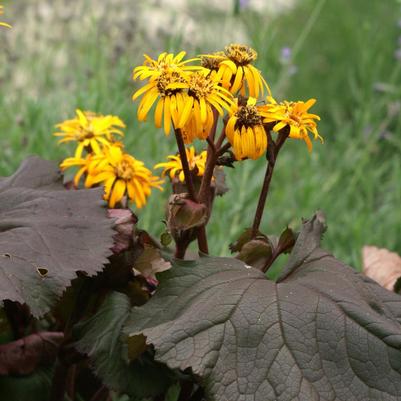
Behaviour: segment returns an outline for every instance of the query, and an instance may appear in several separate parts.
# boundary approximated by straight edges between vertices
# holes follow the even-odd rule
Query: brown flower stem
[[[198,237],[197,235],[198,245],[199,251],[205,254],[209,254],[207,237],[206,230],[206,226],[204,225],[198,228]]]
[[[189,195],[192,200],[199,203],[198,198],[196,195],[188,162],[184,142],[181,133],[179,129],[175,129],[175,135],[178,148],[181,160],[185,178],[186,186],[187,186]],[[200,251],[207,254],[208,252],[208,247],[206,233],[204,226],[198,229],[198,246]],[[177,258],[183,258],[188,244],[176,244],[176,254],[175,254]]]
[[[221,148],[223,143],[226,136],[225,135],[225,130],[226,122],[225,122],[219,137],[217,141],[215,146],[218,152]]]
[[[275,164],[270,162],[267,165],[265,175],[261,192],[259,198],[257,208],[256,210],[252,227],[252,239],[257,235],[263,214],[266,201],[273,172]]]
[[[199,193],[199,198],[200,202],[207,204],[209,198],[208,196],[215,166],[216,166],[217,158],[220,154],[221,146],[225,138],[225,123],[222,130],[222,131],[216,143],[211,146],[210,142],[212,139],[212,135],[209,135],[208,142],[209,144],[207,152],[207,157],[205,169],[202,179],[200,188]],[[215,128],[214,131],[213,138],[215,134]]]
[[[184,173],[185,181],[188,191],[190,197],[193,201],[198,202],[194,187],[194,186],[191,174],[187,157],[186,152],[185,145],[181,133],[181,129],[175,129],[175,135],[177,144]]]
[[[273,141],[269,129],[265,127],[269,145],[267,150],[266,157],[268,161],[266,169],[265,175],[256,210],[252,227],[252,239],[256,236],[259,230],[260,224],[262,219],[266,201],[269,191],[270,184],[275,166],[278,154],[287,137],[288,139],[289,131],[286,126],[279,134],[276,142]]]
[[[50,396],[50,401],[63,401],[67,385],[67,379],[70,367],[65,365],[61,360],[57,360],[54,370],[51,389]]]

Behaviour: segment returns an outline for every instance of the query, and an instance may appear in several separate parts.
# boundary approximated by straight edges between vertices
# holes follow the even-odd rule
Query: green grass
[[[317,98],[316,112],[321,116],[320,132],[325,138],[325,144],[315,143],[313,154],[309,154],[303,142],[291,141],[280,155],[262,227],[265,233],[278,233],[288,224],[295,228],[299,227],[301,217],[309,217],[317,208],[326,211],[329,228],[323,244],[339,258],[356,267],[360,266],[361,247],[365,244],[373,244],[401,252],[401,120],[400,115],[401,63],[393,58],[401,30],[397,25],[401,10],[396,1],[320,0],[315,1],[301,1],[296,9],[267,23],[265,16],[244,11],[236,18],[247,28],[252,44],[259,53],[258,65],[271,85],[275,98],[302,99]],[[150,123],[137,123],[136,106],[129,99],[135,87],[130,78],[132,66],[141,62],[141,54],[150,47],[139,38],[115,54],[116,45],[101,30],[95,23],[78,35],[79,40],[54,42],[34,57],[27,57],[16,41],[6,49],[8,56],[1,60],[0,74],[2,95],[0,99],[0,175],[11,174],[29,153],[58,161],[67,155],[67,148],[59,147],[51,134],[54,124],[72,115],[75,107],[119,115],[127,124],[126,139],[127,149],[151,166],[175,150],[173,138],[168,139]],[[227,171],[230,192],[216,200],[212,221],[208,227],[209,240],[213,254],[228,254],[228,245],[243,229],[251,224],[264,171],[264,161],[238,163],[235,169]],[[139,212],[140,225],[156,235],[163,231],[164,201],[169,193],[167,188],[164,193],[155,193],[146,208]],[[223,45],[208,24],[209,17],[204,15],[202,38],[205,48],[198,42],[189,51],[198,52],[214,50]],[[294,49],[292,62],[297,68],[296,75],[280,63],[280,48],[288,46]],[[15,88],[13,75],[23,65],[29,77],[27,87]],[[157,47],[170,50],[180,49],[180,38],[175,36],[165,38]],[[70,56],[68,67],[60,71],[55,66],[55,57],[61,50]],[[14,35],[9,31],[3,35]]]

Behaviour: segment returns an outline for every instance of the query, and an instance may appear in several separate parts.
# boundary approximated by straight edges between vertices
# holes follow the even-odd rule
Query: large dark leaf
[[[93,369],[106,386],[117,391],[129,394],[140,398],[158,395],[165,391],[169,384],[168,369],[158,363],[152,362],[144,356],[130,363],[124,360],[122,354],[123,344],[121,340],[121,332],[130,310],[130,301],[126,295],[116,292],[110,294],[103,303],[97,313],[91,318],[75,327],[75,336],[80,338],[75,345],[79,351],[88,355]]]
[[[145,306],[134,308],[125,329],[129,335],[129,344],[134,346],[142,333],[146,336],[148,344],[153,344],[156,351],[156,359],[165,362],[169,367],[182,369],[191,368],[205,388],[208,399],[222,401],[252,400],[257,401],[401,401],[401,299],[398,295],[388,292],[372,281],[349,268],[321,249],[319,244],[324,225],[319,214],[304,224],[287,266],[277,283],[268,281],[260,271],[246,266],[240,261],[227,258],[204,258],[191,264],[175,264],[171,270],[161,274],[161,285],[156,294]]]
[[[101,197],[101,189],[72,191],[64,190],[61,176],[53,163],[35,157],[27,159],[13,176],[0,179],[0,300],[8,299],[28,304],[33,314],[37,316],[47,312],[55,300],[75,276],[77,271],[83,271],[91,275],[101,270],[109,255],[113,240],[112,220],[107,218]]]

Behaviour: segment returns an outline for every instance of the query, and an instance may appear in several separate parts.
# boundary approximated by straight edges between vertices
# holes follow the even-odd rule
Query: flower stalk
[[[181,133],[180,129],[175,129],[174,131],[179,152],[185,177],[185,181],[191,201],[192,200],[195,202],[199,203],[198,198],[196,194],[188,161],[185,148],[184,142]],[[208,246],[206,233],[205,226],[201,226],[198,230],[198,236],[197,234],[199,251],[203,253],[208,254]],[[177,243],[176,250],[176,258],[183,258],[185,254],[185,251],[189,244],[190,243],[185,242],[181,243]]]
[[[268,146],[266,155],[267,161],[266,171],[255,214],[252,226],[252,232],[251,237],[255,238],[259,230],[260,225],[263,215],[272,177],[276,163],[278,154],[285,141],[289,135],[289,129],[286,127],[280,131],[279,135],[275,143],[271,137],[270,128],[268,125],[265,125],[265,129],[268,139]]]

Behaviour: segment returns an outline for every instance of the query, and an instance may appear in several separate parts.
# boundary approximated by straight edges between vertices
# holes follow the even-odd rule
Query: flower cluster
[[[152,175],[151,171],[145,167],[143,163],[124,151],[124,144],[116,140],[115,135],[124,136],[121,129],[126,127],[120,118],[112,115],[102,115],[87,111],[76,110],[76,117],[65,121],[55,126],[60,130],[53,135],[61,137],[59,143],[74,141],[77,145],[74,157],[66,158],[60,165],[62,170],[72,167],[79,167],[74,178],[74,184],[77,188],[81,179],[85,175],[84,185],[88,188],[98,185],[104,185],[104,198],[112,209],[119,204],[125,206],[126,199],[135,203],[136,207],[140,208],[145,205],[152,188],[160,188],[162,181],[157,177]],[[85,150],[86,156],[82,157]]]
[[[133,94],[133,101],[142,96],[138,109],[138,120],[144,121],[155,103],[154,118],[156,127],[163,127],[167,136],[173,128],[186,144],[190,144],[196,139],[206,140],[216,127],[219,114],[223,119],[225,130],[225,137],[228,141],[237,160],[256,159],[264,154],[269,144],[266,130],[278,132],[289,128],[289,138],[305,140],[309,150],[313,149],[309,133],[313,133],[313,138],[323,140],[317,131],[316,120],[320,117],[307,111],[315,102],[312,98],[306,102],[289,102],[277,103],[272,97],[270,88],[260,72],[253,64],[257,58],[257,52],[246,45],[232,44],[221,51],[184,61],[185,51],[176,55],[169,53],[163,53],[155,60],[146,55],[144,65],[134,68],[133,79],[149,81]],[[267,90],[267,97],[263,97]]]

